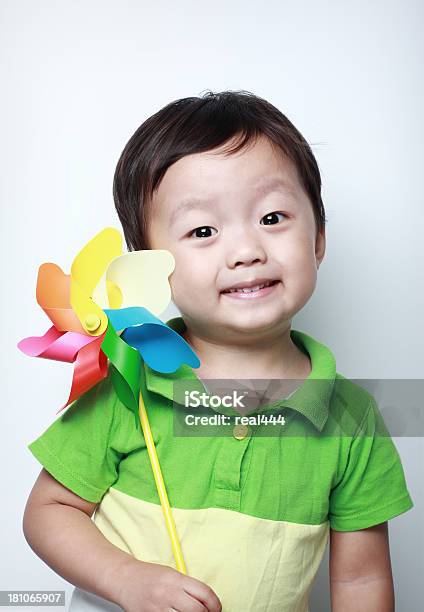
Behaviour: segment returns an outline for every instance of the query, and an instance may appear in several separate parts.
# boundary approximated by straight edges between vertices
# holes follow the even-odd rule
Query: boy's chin
[[[238,334],[242,336],[260,334],[272,330],[274,332],[278,329],[285,329],[291,322],[291,318],[287,317],[285,313],[262,313],[257,316],[248,315],[244,316],[239,309],[233,316],[222,316],[216,321],[217,327],[222,327],[226,329],[228,334],[232,332],[236,335]]]

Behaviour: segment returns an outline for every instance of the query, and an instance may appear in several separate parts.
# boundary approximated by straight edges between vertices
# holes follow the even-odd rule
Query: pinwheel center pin
[[[84,321],[85,327],[89,332],[93,332],[98,329],[101,324],[101,320],[100,317],[95,314],[91,313],[86,316]]]

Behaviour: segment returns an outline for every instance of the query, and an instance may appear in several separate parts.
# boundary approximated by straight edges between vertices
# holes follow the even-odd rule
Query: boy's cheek
[[[316,263],[314,246],[312,242],[308,241],[307,242],[295,245],[291,248],[287,248],[281,255],[282,266],[285,271],[289,274],[296,271],[303,270],[308,273],[316,268]]]
[[[189,278],[175,272],[169,278],[169,283],[171,290],[172,299],[176,306],[181,310],[180,304],[182,308],[187,303],[193,302],[193,297],[195,294],[195,289],[192,285]]]
[[[310,267],[305,267],[299,270],[296,282],[296,298],[301,307],[306,304],[311,297],[314,292],[316,286],[317,276],[317,272],[316,267],[312,267],[308,266]]]
[[[203,257],[191,254],[191,257],[175,257],[175,267],[173,272],[169,279],[170,284],[172,283],[176,290],[182,286],[187,291],[204,291],[209,288],[214,284],[212,271],[214,268],[214,263]]]

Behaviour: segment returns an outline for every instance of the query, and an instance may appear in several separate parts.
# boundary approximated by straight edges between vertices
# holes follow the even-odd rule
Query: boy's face
[[[325,249],[325,234],[317,234],[312,206],[298,179],[295,165],[265,138],[261,136],[252,146],[235,154],[224,156],[223,151],[229,145],[204,153],[186,156],[169,167],[153,197],[149,227],[149,241],[152,249],[168,249],[175,258],[175,269],[169,279],[173,300],[191,330],[201,337],[225,342],[244,339],[250,342],[254,336],[270,337],[274,334],[286,330],[292,318],[310,298],[316,285],[317,267],[323,258]],[[273,287],[246,296],[222,293],[223,289],[257,280],[268,279],[277,281]],[[196,200],[196,205],[178,210],[183,201]]]

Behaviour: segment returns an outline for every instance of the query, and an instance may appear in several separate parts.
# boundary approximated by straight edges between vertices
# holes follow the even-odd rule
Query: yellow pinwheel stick
[[[139,415],[155,480],[165,520],[166,525],[170,539],[177,570],[184,574],[187,574],[186,567],[178,537],[175,524],[171,510],[156,451],[142,395],[140,391],[139,398]]]

